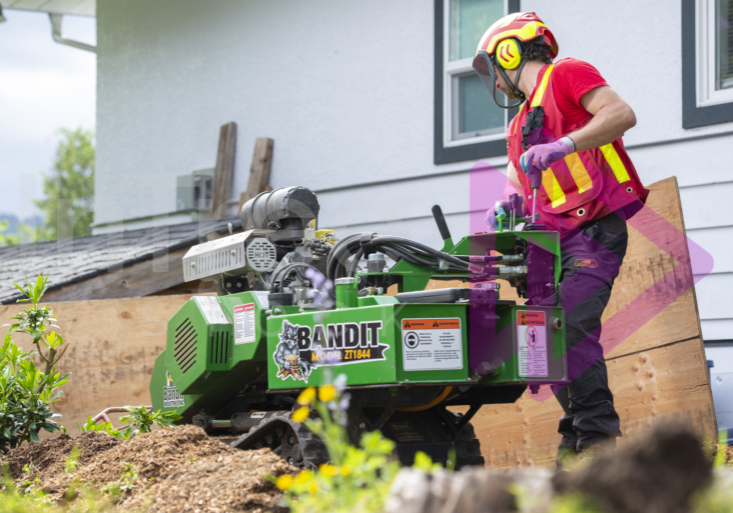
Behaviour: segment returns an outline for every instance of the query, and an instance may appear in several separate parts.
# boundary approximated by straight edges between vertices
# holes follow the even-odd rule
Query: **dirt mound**
[[[55,438],[45,440],[18,448],[11,451],[3,458],[3,464],[7,465],[14,480],[22,477],[24,466],[32,464],[34,476],[45,477],[51,477],[63,471],[67,461],[73,449],[78,446],[81,450],[78,461],[79,466],[85,466],[96,456],[122,443],[122,440],[103,432],[87,431],[75,439],[66,434],[62,434]]]
[[[131,496],[115,509],[122,511],[147,510],[165,512],[181,511],[202,512],[240,511],[252,513],[286,510],[278,506],[282,494],[265,476],[299,472],[267,449],[252,451],[240,451],[207,436],[203,430],[190,424],[139,435],[127,441],[99,432],[87,432],[74,439],[65,435],[11,451],[3,460],[16,482],[31,481],[36,477],[40,478],[38,485],[56,500],[60,499],[65,491],[89,483],[97,487],[120,480],[125,462],[134,465],[140,475]],[[75,446],[81,447],[77,470],[73,472],[65,472],[65,465]],[[33,462],[33,474],[23,473],[23,466]]]
[[[211,455],[228,455],[238,451],[219,441],[209,438],[202,429],[191,425],[183,425],[139,435],[99,455],[75,476],[84,483],[90,481],[97,484],[104,484],[118,480],[126,462],[133,464],[139,472],[140,479],[148,482],[165,478],[178,470],[182,466]]]
[[[183,466],[163,480],[151,487],[147,494],[140,494],[122,504],[122,509],[141,509],[149,506],[152,510],[163,513],[182,512],[213,512],[230,511],[256,513],[270,511],[275,512],[288,510],[278,505],[282,493],[264,476],[268,475],[279,476],[286,473],[296,474],[300,469],[290,466],[268,449],[241,451],[224,455],[212,455]]]

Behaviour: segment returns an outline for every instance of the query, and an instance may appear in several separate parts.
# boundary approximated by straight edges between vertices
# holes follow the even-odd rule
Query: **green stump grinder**
[[[245,204],[241,212],[242,232],[192,247],[183,259],[184,279],[214,281],[219,295],[193,296],[168,322],[166,349],[157,357],[150,385],[153,408],[181,413],[181,423],[192,423],[239,449],[269,447],[289,463],[306,469],[330,460],[324,444],[302,424],[291,420],[302,389],[331,383],[342,374],[350,397],[347,431],[355,443],[365,431],[379,430],[396,444],[397,457],[405,464],[412,464],[417,450],[444,464],[454,452],[456,467],[485,464],[470,420],[484,404],[514,403],[528,387],[535,393],[542,384],[567,384],[563,309],[552,302],[560,272],[559,234],[530,228],[515,232],[513,219],[507,231],[469,235],[454,245],[439,206],[432,211],[445,244],[441,251],[402,237],[362,232],[339,238],[331,230],[315,230],[319,207],[316,195],[305,187],[288,187],[260,194]],[[498,280],[506,280],[526,302],[500,299]],[[463,287],[425,289],[440,280],[463,282]]]

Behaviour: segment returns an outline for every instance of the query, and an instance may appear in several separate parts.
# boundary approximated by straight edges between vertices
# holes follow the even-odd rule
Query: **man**
[[[600,342],[601,318],[626,251],[627,231],[625,220],[637,212],[648,195],[624,149],[621,136],[636,123],[634,112],[590,64],[569,57],[552,64],[558,52],[557,41],[542,20],[533,13],[515,13],[501,19],[489,28],[479,43],[473,66],[499,106],[505,108],[522,107],[508,127],[508,185],[505,193],[518,192],[524,197],[527,208],[536,200],[538,214],[529,228],[556,230],[561,234],[562,270],[558,295],[539,304],[561,304],[565,309],[570,386],[553,388],[564,412],[559,428],[558,466],[566,458],[615,447],[615,438],[621,435],[619,418],[615,410]],[[508,208],[507,202],[500,202],[489,214],[489,223],[494,224],[497,211]],[[496,98],[497,90],[513,101],[503,102]]]

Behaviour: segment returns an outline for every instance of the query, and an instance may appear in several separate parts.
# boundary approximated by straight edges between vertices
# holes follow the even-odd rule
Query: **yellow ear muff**
[[[495,55],[498,63],[505,69],[514,69],[518,67],[521,61],[521,50],[516,40],[512,39],[505,39],[498,44],[496,48]]]

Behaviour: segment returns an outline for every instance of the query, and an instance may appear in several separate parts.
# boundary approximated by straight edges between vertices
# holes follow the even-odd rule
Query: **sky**
[[[52,40],[50,20],[46,13],[9,10],[3,9],[6,23],[0,23],[0,214],[14,214],[22,219],[38,213],[32,199],[42,197],[42,179],[52,168],[60,128],[82,128],[93,130],[95,126],[96,88],[96,54],[56,43]],[[63,38],[78,40],[92,45],[96,45],[96,19],[91,17],[63,16]]]

